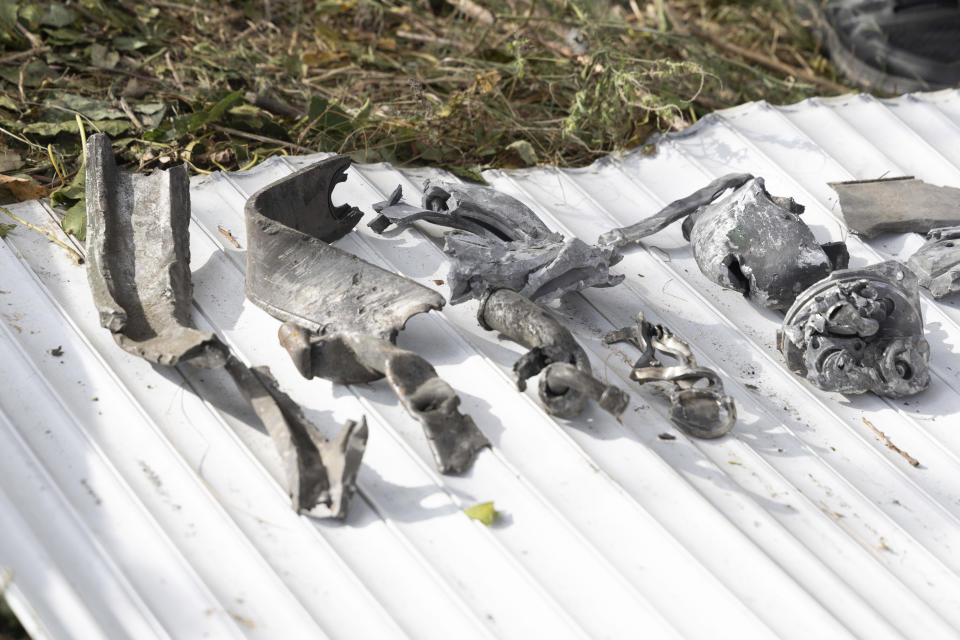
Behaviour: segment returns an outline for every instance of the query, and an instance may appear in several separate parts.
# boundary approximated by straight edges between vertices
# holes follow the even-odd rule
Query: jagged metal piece
[[[927,387],[930,379],[928,365],[930,348],[923,336],[923,321],[919,301],[917,276],[897,261],[888,261],[860,269],[838,270],[805,291],[788,311],[777,337],[778,347],[791,370],[822,389],[849,394],[872,392],[882,396],[897,398],[917,393]]]
[[[526,380],[542,372],[539,383],[539,398],[548,412],[559,417],[568,418],[578,416],[591,396],[605,410],[614,415],[622,414],[629,402],[629,396],[615,386],[604,384],[593,378],[588,356],[568,330],[546,311],[518,292],[504,288],[489,290],[481,299],[478,312],[478,321],[484,329],[498,332],[530,350],[514,364],[518,390],[526,389]]]
[[[641,355],[632,367],[631,378],[641,384],[652,382],[663,382],[670,383],[671,420],[682,430],[693,436],[707,439],[720,437],[732,429],[736,421],[736,410],[734,400],[724,393],[723,386],[718,374],[709,368],[698,366],[689,346],[663,325],[654,325],[645,320],[643,312],[638,312],[636,326],[620,329],[609,333],[603,338],[606,344],[628,342],[641,351]],[[679,365],[665,366],[659,359],[658,354],[666,355],[678,361]]]
[[[931,185],[912,177],[900,177],[883,179],[830,183],[831,187],[837,192],[843,217],[851,231],[868,238],[884,233],[896,233],[909,232],[926,233],[936,228],[960,225],[960,189]]]
[[[694,256],[701,271],[709,278],[726,288],[738,291],[758,304],[771,309],[787,309],[802,291],[834,270],[847,267],[849,256],[844,243],[818,244],[813,234],[799,216],[804,208],[792,199],[772,196],[766,191],[763,179],[745,174],[731,174],[715,181],[686,198],[673,202],[652,218],[632,226],[613,230],[602,235],[600,240],[618,246],[635,242],[686,216],[683,225],[683,236],[691,242]],[[712,200],[732,187],[734,192],[722,200]]]
[[[442,308],[444,300],[440,294],[401,276],[373,265],[330,244],[347,234],[361,220],[361,211],[349,205],[333,206],[331,199],[334,186],[347,179],[345,173],[351,162],[347,156],[334,156],[291,174],[259,190],[247,202],[245,208],[248,247],[247,260],[246,296],[279,320],[295,322],[314,331],[327,332],[342,330],[357,331],[393,340],[409,318],[419,313]]]
[[[338,436],[330,442],[320,436],[315,427],[306,419],[298,405],[280,390],[268,367],[249,368],[233,356],[229,356],[225,367],[250,405],[266,427],[281,456],[294,504],[307,511],[315,504],[325,504],[331,517],[341,519],[346,517],[349,498],[355,489],[355,483],[368,435],[365,417],[359,423],[349,419]]]
[[[753,178],[751,174],[743,173],[739,174],[729,174],[717,179],[686,197],[673,201],[656,214],[629,226],[608,231],[599,237],[597,244],[622,248],[638,242],[643,238],[658,232],[678,220],[688,216],[699,208],[709,204],[727,190],[738,188]]]
[[[917,275],[920,286],[928,290],[936,299],[960,291],[960,230],[960,226],[934,229],[927,233],[927,242],[908,259],[907,266]]]
[[[151,362],[169,366],[187,363],[207,369],[224,366],[268,431],[282,459],[292,503],[297,511],[310,511],[320,504],[327,508],[315,515],[344,518],[366,442],[367,425],[350,421],[334,441],[327,443],[278,386],[266,368],[248,369],[214,333],[197,330],[191,322],[192,283],[189,259],[189,181],[185,165],[145,176],[118,171],[107,135],[97,133],[88,140],[86,162],[87,249],[87,274],[102,326],[110,330],[120,347]]]
[[[246,294],[253,302],[284,322],[278,337],[300,373],[308,379],[316,376],[343,384],[364,383],[385,377],[408,412],[421,422],[440,472],[461,472],[469,466],[477,452],[490,444],[471,418],[458,411],[460,400],[452,388],[437,376],[435,369],[417,354],[397,348],[393,343],[410,316],[444,306],[442,295],[401,276],[368,263],[329,244],[345,236],[359,221],[362,213],[349,205],[334,206],[331,199],[334,186],[347,179],[345,173],[351,162],[347,156],[334,156],[272,183],[251,196],[245,207],[248,244]]]
[[[471,298],[480,298],[488,288],[510,288],[542,305],[567,293],[589,287],[610,287],[622,282],[624,276],[610,273],[609,268],[623,258],[614,248],[591,246],[576,238],[566,239],[560,234],[552,231],[521,201],[488,187],[426,180],[424,187],[423,208],[403,203],[401,187],[396,188],[389,200],[372,205],[379,216],[368,225],[379,234],[392,225],[403,227],[421,220],[456,229],[445,234],[443,251],[451,259],[447,281],[451,288],[451,302],[455,304]]]
[[[442,472],[461,472],[469,468],[475,453],[490,444],[469,416],[458,412],[460,400],[451,386],[438,377],[434,368],[416,353],[398,348],[387,340],[361,333],[344,331],[319,336],[293,323],[285,323],[280,330],[280,340],[304,377],[309,379],[316,376],[342,384],[353,384],[369,382],[385,376],[407,411],[422,423],[438,468]]]

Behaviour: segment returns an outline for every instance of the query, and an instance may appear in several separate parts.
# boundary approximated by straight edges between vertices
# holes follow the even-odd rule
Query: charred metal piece
[[[542,372],[538,390],[540,399],[549,413],[558,417],[569,418],[579,414],[589,398],[593,398],[603,409],[614,415],[622,414],[629,402],[629,396],[617,387],[604,384],[594,378],[587,355],[568,330],[546,311],[521,294],[509,289],[490,289],[481,299],[478,312],[478,321],[484,329],[497,332],[531,349],[514,364],[518,390],[526,389],[526,380]]]
[[[169,366],[186,363],[208,369],[224,366],[274,441],[282,460],[294,509],[309,511],[319,504],[327,506],[329,517],[344,518],[367,439],[366,423],[349,421],[335,441],[326,442],[291,399],[280,391],[267,368],[250,369],[230,353],[230,349],[213,333],[197,330],[191,322],[192,285],[189,255],[190,186],[185,165],[143,176],[117,170],[108,136],[98,133],[89,139],[86,158],[87,248],[87,274],[102,326],[110,330],[120,347],[151,362]]]
[[[960,291],[960,226],[943,228],[934,229],[927,233],[927,242],[910,257],[906,265],[918,276],[920,286],[927,288],[936,299]]]
[[[937,228],[960,225],[960,189],[931,185],[909,176],[904,177],[834,183],[829,184],[837,192],[842,213],[847,225],[853,232],[868,238],[884,233],[916,232],[925,233]]]
[[[930,380],[928,366],[930,348],[923,336],[923,321],[919,302],[917,277],[903,265],[894,260],[863,268],[836,271],[804,292],[788,311],[778,335],[778,346],[790,369],[823,390],[854,394],[870,391],[879,395],[896,398],[914,394],[926,388]]]
[[[654,325],[645,320],[643,312],[638,312],[636,326],[620,329],[609,333],[603,338],[606,344],[629,342],[642,352],[640,358],[634,363],[630,378],[641,384],[652,382],[670,382],[671,421],[691,436],[708,439],[720,437],[732,429],[736,421],[736,411],[734,400],[724,393],[723,386],[718,374],[709,368],[698,366],[689,346],[663,325]],[[658,359],[662,354],[679,361],[678,365],[666,366]]]
[[[469,467],[476,452],[490,444],[469,417],[458,412],[460,400],[451,386],[438,377],[434,368],[416,353],[398,348],[388,341],[362,333],[344,331],[321,335],[289,322],[280,327],[280,341],[304,377],[310,379],[316,376],[342,384],[365,383],[385,377],[408,412],[422,423],[440,472],[462,472]]]
[[[408,412],[421,422],[440,472],[459,472],[467,469],[476,453],[490,444],[471,418],[458,412],[460,400],[452,388],[437,376],[435,369],[418,355],[392,344],[411,316],[444,306],[443,296],[402,276],[377,267],[329,244],[343,237],[359,222],[362,213],[349,205],[334,206],[331,199],[334,187],[346,179],[345,171],[352,162],[347,156],[334,156],[272,183],[251,196],[245,207],[248,244],[246,294],[253,302],[283,322],[278,336],[301,375],[309,379],[316,376],[343,384],[364,383],[385,377]]]
[[[676,201],[651,218],[631,226],[613,230],[602,235],[599,242],[619,247],[635,242],[686,216],[683,225],[683,236],[691,242],[694,256],[702,272],[723,287],[738,291],[758,304],[771,309],[787,309],[802,291],[834,270],[847,267],[849,256],[844,243],[818,244],[813,234],[799,216],[805,208],[792,199],[772,196],[766,191],[763,179],[745,174],[733,174],[719,179],[684,199]],[[728,197],[717,201],[712,200],[731,188],[735,190]]]
[[[488,288],[510,288],[541,304],[587,287],[607,287],[619,284],[625,276],[610,273],[609,268],[623,258],[615,249],[590,246],[576,238],[568,239],[548,228],[533,211],[517,199],[488,187],[426,180],[422,208],[403,203],[401,186],[396,188],[389,200],[372,205],[379,216],[368,225],[380,234],[390,226],[404,227],[420,220],[456,229],[445,234],[443,251],[451,259],[447,281],[451,288],[451,301],[454,305],[467,299],[481,297]]]

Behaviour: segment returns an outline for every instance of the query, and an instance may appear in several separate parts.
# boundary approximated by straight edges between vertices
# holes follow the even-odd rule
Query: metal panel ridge
[[[328,437],[347,419],[366,414],[371,435],[350,514],[342,524],[301,517],[290,511],[279,457],[223,371],[157,368],[120,350],[99,325],[82,268],[42,235],[18,225],[0,244],[0,587],[33,633],[44,638],[184,637],[481,638],[781,637],[952,638],[960,634],[960,358],[960,299],[920,296],[931,350],[931,388],[905,400],[825,393],[788,372],[774,343],[780,318],[703,278],[677,225],[648,238],[610,271],[627,276],[621,285],[569,295],[551,307],[582,343],[595,371],[631,394],[631,405],[619,420],[591,406],[576,420],[556,420],[541,409],[533,389],[517,393],[510,372],[520,348],[478,327],[472,300],[412,319],[397,344],[423,354],[453,387],[492,445],[463,476],[438,475],[420,429],[382,382],[344,387],[302,378],[274,339],[279,323],[242,296],[246,246],[243,201],[258,189],[327,155],[272,158],[251,170],[192,178],[191,265],[194,283],[193,321],[203,330],[216,331],[245,362],[270,366],[281,385]],[[960,90],[884,99],[855,94],[779,107],[755,102],[711,114],[682,132],[658,136],[644,149],[610,156],[580,170],[545,167],[483,173],[490,185],[527,203],[550,229],[592,244],[602,232],[639,221],[722,174],[747,171],[764,177],[772,194],[795,197],[818,241],[847,240],[853,267],[909,256],[924,240],[916,233],[865,240],[849,234],[829,182],[911,174],[933,184],[960,187]],[[638,310],[688,341],[699,362],[719,372],[740,416],[732,433],[712,442],[690,438],[672,426],[664,398],[629,381],[628,356],[600,341],[604,331],[631,324]],[[354,164],[333,199],[360,207],[365,219],[336,246],[450,296],[445,257],[428,225],[380,237],[367,228],[374,204],[399,185],[415,201],[426,178],[456,179],[441,170]],[[8,207],[16,214],[81,249],[58,229],[54,212],[34,201]],[[492,499],[502,516],[489,528],[463,515],[465,506]],[[922,464],[914,468],[863,425],[864,418]]]

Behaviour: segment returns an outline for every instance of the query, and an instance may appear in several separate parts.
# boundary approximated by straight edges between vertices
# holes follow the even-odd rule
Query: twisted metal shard
[[[938,299],[952,293],[960,291],[960,226],[934,229],[927,233],[927,242],[908,259],[907,266],[917,275],[920,286],[930,291],[933,296]]]
[[[634,225],[609,231],[600,237],[600,243],[615,247],[628,246],[684,217],[683,234],[690,241],[697,264],[705,275],[725,288],[736,290],[756,303],[771,309],[787,309],[804,289],[825,277],[834,269],[845,268],[850,258],[844,243],[818,244],[812,232],[800,218],[804,208],[792,199],[772,196],[765,188],[763,179],[746,174],[732,174],[718,179],[687,197],[672,203],[655,215]],[[729,189],[734,190],[727,198],[715,200]]]
[[[294,509],[307,511],[324,504],[327,510],[322,515],[343,519],[367,439],[366,423],[349,421],[335,441],[327,442],[303,416],[296,404],[278,388],[267,368],[250,369],[240,361],[214,333],[197,330],[191,322],[192,283],[189,259],[189,182],[185,165],[145,176],[118,171],[107,135],[97,134],[89,138],[86,158],[87,234],[87,275],[102,327],[109,329],[120,347],[151,362],[171,367],[185,363],[204,368],[225,368],[268,431],[281,456]]]
[[[718,374],[709,368],[698,366],[689,346],[663,325],[654,325],[645,320],[643,312],[638,312],[636,326],[620,329],[609,333],[603,338],[606,344],[628,342],[641,351],[641,355],[632,367],[631,378],[641,384],[652,382],[663,382],[670,383],[671,420],[682,430],[695,437],[708,439],[720,437],[732,429],[736,421],[736,409],[733,399],[723,393],[723,386]],[[657,354],[666,355],[678,361],[678,365],[664,366]]]
[[[444,306],[443,296],[408,279],[375,266],[329,244],[343,237],[360,221],[361,211],[349,205],[332,205],[333,187],[347,179],[345,172],[351,162],[347,156],[334,156],[272,183],[251,196],[245,207],[248,242],[246,296],[283,322],[278,337],[300,373],[308,379],[316,376],[343,384],[369,382],[385,377],[407,411],[421,422],[440,472],[461,472],[468,468],[477,452],[490,444],[471,418],[458,411],[460,400],[452,388],[438,377],[434,368],[417,354],[396,347],[393,342],[411,316]]]
[[[566,418],[574,417],[582,411],[588,399],[592,398],[605,410],[614,415],[622,414],[629,402],[629,396],[616,387],[602,383],[594,378],[587,355],[568,330],[546,311],[521,294],[509,289],[490,289],[481,300],[478,312],[478,321],[484,329],[497,332],[531,349],[514,364],[518,390],[526,389],[526,379],[541,373],[538,391],[540,400],[551,415]]]
[[[447,281],[451,288],[451,303],[456,304],[471,298],[479,298],[490,288],[510,288],[542,305],[567,293],[589,287],[609,287],[620,283],[625,276],[610,273],[609,268],[623,258],[614,248],[591,246],[576,238],[566,239],[560,234],[552,231],[525,205],[515,198],[484,186],[426,180],[424,187],[423,207],[416,207],[403,202],[401,186],[396,189],[388,200],[372,205],[379,216],[368,225],[379,234],[391,226],[404,227],[420,220],[455,229],[445,234],[443,251],[451,259]]]
[[[823,390],[854,394],[872,392],[882,396],[897,398],[917,393],[927,387],[930,379],[928,367],[930,348],[923,336],[923,321],[919,302],[917,277],[905,266],[894,260],[859,269],[838,270],[805,291],[787,312],[777,338],[778,346],[790,369]]]

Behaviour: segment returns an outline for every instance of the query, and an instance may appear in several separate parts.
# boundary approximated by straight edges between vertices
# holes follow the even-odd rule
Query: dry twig
[[[885,445],[890,449],[894,451],[903,457],[914,467],[919,467],[920,465],[919,461],[914,458],[909,454],[901,449],[891,442],[889,438],[881,431],[877,428],[864,416],[862,420],[864,424],[870,428],[873,433],[878,436]]]

